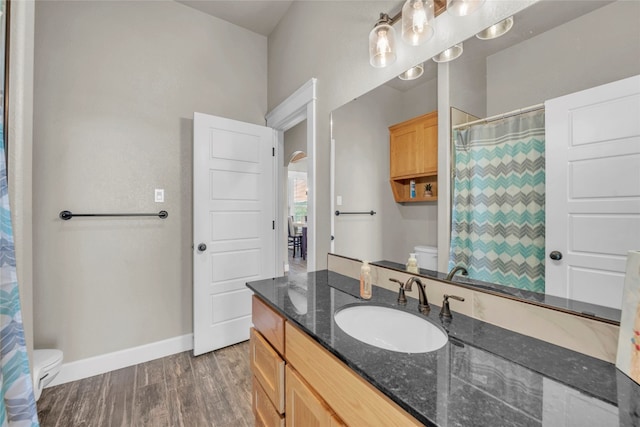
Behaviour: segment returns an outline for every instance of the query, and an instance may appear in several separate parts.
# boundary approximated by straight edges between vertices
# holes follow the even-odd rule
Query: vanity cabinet
[[[257,426],[269,426],[306,427],[312,425],[333,427],[344,426],[415,426],[423,425],[326,350],[305,333],[293,325],[254,295],[253,300],[253,325],[250,338],[251,366],[253,377],[253,398],[252,404]],[[271,339],[267,339],[265,333],[272,336],[282,347],[283,352],[277,351]]]
[[[390,137],[390,182],[396,203],[414,202],[437,201],[438,134],[438,113],[435,111],[389,127]],[[416,183],[416,195],[412,199],[410,193],[410,184],[412,180]],[[433,193],[429,196],[424,195],[426,184],[431,184]]]

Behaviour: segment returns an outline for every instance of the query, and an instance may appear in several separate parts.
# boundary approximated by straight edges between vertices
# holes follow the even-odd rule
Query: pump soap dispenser
[[[419,269],[415,253],[410,253],[410,255],[407,263],[406,266],[407,271],[411,273],[415,273],[415,274],[419,273]]]
[[[371,274],[371,269],[367,261],[363,261],[361,268],[360,275],[360,294],[361,298],[366,299],[371,299],[372,295]]]

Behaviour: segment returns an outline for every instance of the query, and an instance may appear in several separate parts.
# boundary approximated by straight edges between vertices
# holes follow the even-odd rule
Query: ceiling
[[[175,0],[185,5],[262,35],[267,36],[271,33],[285,14],[294,0],[237,0],[233,1],[217,0]]]

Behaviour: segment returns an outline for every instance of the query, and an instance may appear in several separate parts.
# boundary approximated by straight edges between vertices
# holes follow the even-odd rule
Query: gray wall
[[[35,346],[62,348],[66,362],[192,333],[192,119],[194,110],[263,125],[267,104],[267,38],[171,1],[118,2],[114,1],[66,2],[36,2],[35,49],[35,90],[33,180]],[[65,223],[56,217],[63,208],[76,212],[152,212],[164,209],[170,213],[168,219],[74,219]],[[153,202],[154,188],[165,188],[165,204]]]
[[[564,95],[632,76],[640,73],[640,1],[618,1],[489,57],[487,61],[487,115],[494,115],[537,104]]]
[[[377,211],[376,216],[340,216],[335,218],[335,253],[356,258],[371,260],[386,259],[404,263],[414,246],[420,244],[435,245],[437,232],[437,207],[435,203],[403,204],[395,203],[389,182],[389,126],[432,111],[436,109],[436,81],[432,79],[406,92],[402,92],[384,85],[333,111],[333,135],[336,142],[336,173],[335,184],[336,196],[342,196],[343,204],[335,209],[347,211]]]

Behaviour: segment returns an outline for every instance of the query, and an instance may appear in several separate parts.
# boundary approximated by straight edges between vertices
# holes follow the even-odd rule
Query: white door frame
[[[274,129],[277,135],[277,146],[275,156],[277,166],[276,185],[276,193],[274,197],[277,201],[276,242],[277,251],[276,258],[276,275],[280,276],[284,275],[284,268],[285,260],[281,248],[285,247],[284,234],[284,219],[287,215],[283,212],[284,196],[281,189],[286,181],[286,176],[283,157],[284,149],[284,132],[307,119],[307,180],[308,188],[307,211],[307,271],[315,271],[316,259],[316,128],[316,85],[317,79],[312,78],[266,115],[266,125]]]

